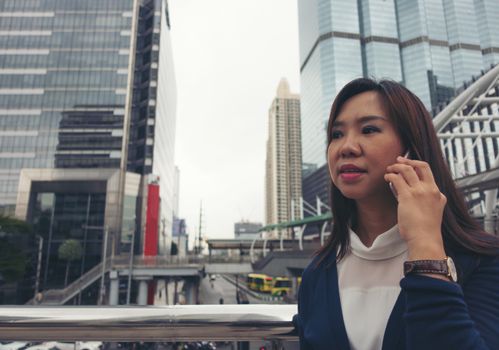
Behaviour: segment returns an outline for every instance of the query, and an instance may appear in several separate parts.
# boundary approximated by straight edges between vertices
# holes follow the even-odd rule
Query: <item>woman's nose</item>
[[[340,151],[340,155],[343,157],[358,156],[361,152],[361,148],[359,143],[356,137],[354,136],[346,136],[343,138],[343,142],[341,145]]]

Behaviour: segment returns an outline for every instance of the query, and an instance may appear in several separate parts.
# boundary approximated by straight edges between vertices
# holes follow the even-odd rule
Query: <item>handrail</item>
[[[43,291],[43,298],[40,302],[44,304],[49,303],[63,304],[69,300],[73,296],[80,292],[91,283],[98,279],[101,275],[102,262],[96,265],[89,270],[64,288],[58,289],[51,289]],[[110,271],[112,258],[108,258],[106,261],[106,272]],[[26,304],[36,304],[36,300],[32,299]]]
[[[188,341],[211,340],[216,341],[231,340],[235,341],[268,340],[298,340],[292,322],[292,317],[297,311],[296,305],[192,305],[156,307],[21,307],[0,307],[0,339],[14,341],[80,341],[85,340],[108,341]]]
[[[158,267],[168,267],[192,265],[192,266],[203,265],[214,263],[233,263],[250,262],[249,258],[233,257],[235,258],[211,256],[211,258],[207,256],[186,256],[177,258],[176,256],[142,256],[138,255],[133,257],[133,262],[134,268],[157,266]],[[112,268],[128,268],[129,258],[130,260],[129,254],[125,255],[119,255],[114,257],[112,261]]]

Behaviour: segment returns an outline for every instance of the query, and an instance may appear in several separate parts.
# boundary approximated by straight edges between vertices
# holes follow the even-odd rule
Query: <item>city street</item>
[[[199,292],[200,293],[199,297],[201,304],[220,304],[220,298],[223,298],[223,304],[237,304],[236,297],[236,287],[223,278],[221,275],[217,275],[214,281],[210,281],[210,277],[207,275],[201,282]],[[248,301],[252,304],[258,304],[265,303],[260,300],[248,295]]]
[[[223,277],[218,274],[214,281],[210,281],[210,277],[208,274],[201,282],[199,292],[199,297],[201,304],[219,304],[221,298],[223,298],[224,304],[237,304],[236,297],[236,289],[235,285],[229,282]],[[270,342],[249,342],[249,350],[257,350],[266,345],[266,349],[270,349]],[[269,302],[260,300],[253,297],[250,295],[246,295],[250,304],[264,304]],[[285,349],[291,350],[300,348],[297,342],[287,343],[283,344]],[[218,346],[217,349],[236,349],[235,342],[234,345]],[[232,279],[235,279],[231,276]]]

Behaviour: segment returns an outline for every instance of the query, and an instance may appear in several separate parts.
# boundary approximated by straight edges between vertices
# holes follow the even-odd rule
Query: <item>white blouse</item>
[[[389,317],[400,291],[399,283],[403,276],[403,263],[407,260],[408,248],[406,243],[402,238],[396,225],[376,238],[371,247],[366,247],[354,231],[350,230],[350,251],[337,265],[339,289],[343,317],[350,344],[351,350],[381,350],[385,330]]]

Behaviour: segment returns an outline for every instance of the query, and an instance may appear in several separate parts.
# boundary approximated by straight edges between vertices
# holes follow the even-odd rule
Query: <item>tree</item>
[[[0,215],[0,276],[7,282],[16,282],[23,278],[29,260],[26,254],[30,252],[29,245],[29,241],[32,237],[32,227],[24,221],[9,217]]]
[[[68,279],[69,270],[71,262],[81,259],[82,255],[82,249],[81,245],[79,241],[74,239],[68,239],[62,243],[59,247],[58,252],[58,257],[62,260],[66,260],[66,269],[64,287],[66,287]]]
[[[0,240],[0,276],[7,282],[14,282],[18,281],[23,278],[26,270],[27,258],[23,251],[18,248],[11,243],[3,240]]]
[[[22,220],[16,219],[11,217],[5,216],[0,215],[0,232],[2,233],[2,237],[8,234],[12,234],[10,235],[17,234],[28,235],[32,233],[32,228],[30,224]]]

